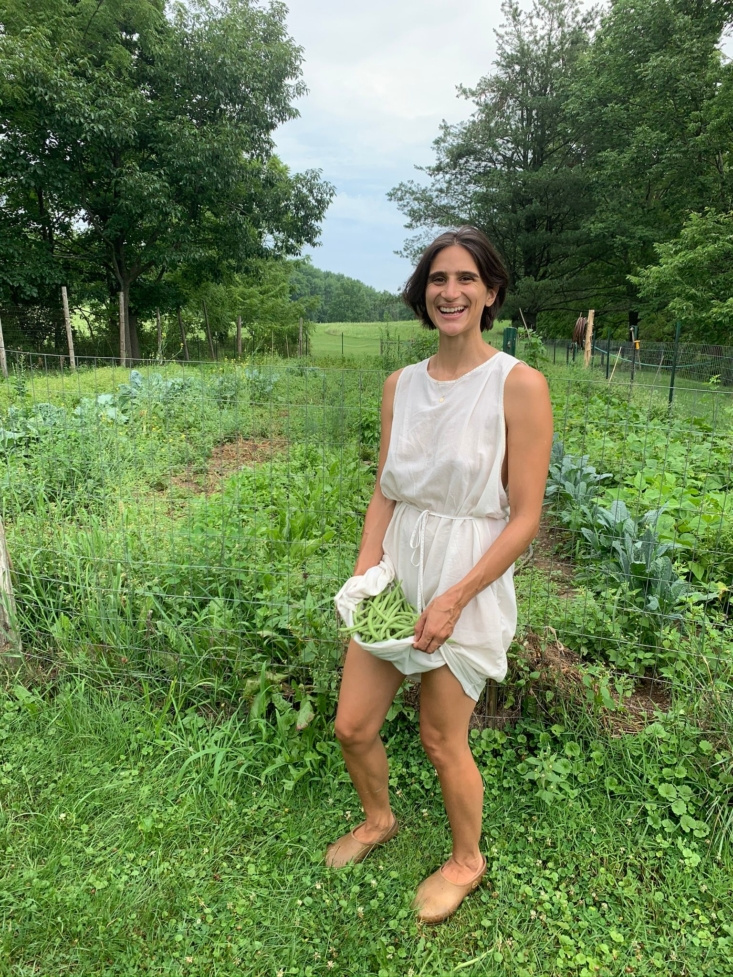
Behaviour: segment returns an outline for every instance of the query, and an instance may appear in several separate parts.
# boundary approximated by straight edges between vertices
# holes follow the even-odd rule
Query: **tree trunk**
[[[212,362],[215,358],[215,354],[212,335],[209,321],[207,308],[205,300],[202,302],[203,308],[205,326],[206,336],[210,355]]]
[[[184,351],[184,355],[186,362],[190,359],[186,335],[184,325],[182,319],[180,305],[177,309],[177,315],[181,338],[181,344]]]

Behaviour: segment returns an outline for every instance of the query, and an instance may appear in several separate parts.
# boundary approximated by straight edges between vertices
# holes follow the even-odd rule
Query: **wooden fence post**
[[[156,359],[158,364],[162,364],[163,359],[162,352],[162,322],[159,308],[156,308],[157,336],[157,354]]]
[[[591,358],[592,344],[593,340],[594,318],[594,310],[591,309],[588,314],[587,324],[586,328],[584,348],[584,367],[588,368]]]
[[[66,285],[61,287],[62,295],[62,300],[69,355],[70,368],[73,373],[76,367],[73,339]]]
[[[236,324],[236,356],[239,361],[242,357],[242,316],[238,314]]]
[[[302,358],[303,352],[303,319],[301,316],[299,319],[299,327],[298,350],[298,356]]]
[[[2,322],[0,318],[0,372],[2,373],[2,377],[6,379],[8,378],[8,373],[7,360],[2,327]]]
[[[10,665],[17,665],[21,663],[22,648],[20,639],[15,629],[16,613],[16,606],[12,587],[11,568],[2,519],[0,517],[0,654]]]

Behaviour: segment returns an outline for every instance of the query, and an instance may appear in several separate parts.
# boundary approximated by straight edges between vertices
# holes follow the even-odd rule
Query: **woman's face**
[[[425,298],[428,316],[439,331],[447,336],[456,336],[480,329],[481,318],[485,307],[493,304],[498,290],[486,285],[482,280],[476,264],[470,252],[460,245],[451,245],[440,251],[431,264]]]

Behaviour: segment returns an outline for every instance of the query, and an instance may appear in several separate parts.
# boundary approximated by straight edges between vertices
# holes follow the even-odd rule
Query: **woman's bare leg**
[[[460,684],[448,667],[445,666],[423,674],[421,685],[420,720],[421,739],[427,754],[437,771],[453,838],[453,854],[442,870],[449,881],[459,885],[468,883],[481,868],[484,859],[479,850],[483,804],[483,783],[468,744],[468,728],[475,702],[465,694]]]
[[[346,654],[335,725],[335,730],[350,777],[359,796],[366,816],[366,822],[355,835],[360,842],[369,843],[381,837],[393,822],[388,790],[388,765],[386,753],[379,734],[387,713],[404,677],[394,666],[370,654],[352,640]]]

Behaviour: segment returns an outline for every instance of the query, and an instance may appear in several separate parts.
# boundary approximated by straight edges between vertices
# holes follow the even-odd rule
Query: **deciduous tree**
[[[252,0],[192,0],[187,4],[153,0],[46,0],[32,4],[10,0],[2,17],[0,37],[0,193],[7,213],[0,227],[0,253],[19,259],[0,269],[0,288],[17,300],[35,297],[44,281],[58,282],[73,267],[88,284],[98,281],[124,293],[127,306],[142,313],[146,286],[162,282],[169,270],[185,265],[198,281],[219,279],[268,254],[297,254],[304,243],[313,243],[332,191],[314,171],[292,175],[273,153],[272,132],[295,113],[292,100],[304,91],[300,77],[301,52],[285,32],[285,7],[276,0],[265,7]]]

